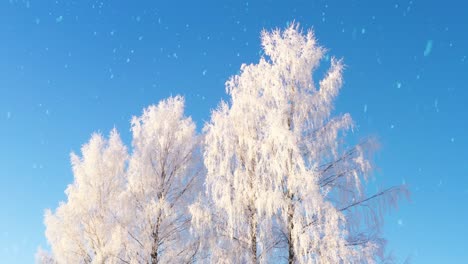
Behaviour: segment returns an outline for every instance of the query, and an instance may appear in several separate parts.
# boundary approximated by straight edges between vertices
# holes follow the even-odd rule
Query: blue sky
[[[403,201],[399,209],[387,215],[384,231],[389,242],[388,251],[393,253],[401,263],[409,258],[414,263],[467,263],[468,211],[468,118],[468,63],[467,4],[460,0],[434,1],[312,1],[41,1],[5,0],[0,2],[0,257],[4,263],[32,263],[38,245],[46,246],[43,221],[44,208],[56,208],[59,201],[65,199],[64,189],[73,179],[69,159],[69,152],[78,150],[95,130],[106,134],[115,126],[129,144],[129,120],[146,106],[170,95],[182,94],[186,97],[187,113],[195,119],[199,128],[209,119],[210,112],[225,95],[224,82],[239,71],[241,63],[258,62],[260,52],[260,30],[282,28],[294,20],[306,28],[313,28],[320,44],[328,48],[329,54],[343,58],[346,65],[345,84],[336,105],[337,113],[350,112],[358,126],[355,132],[356,137],[378,136],[381,146],[375,158],[375,178],[369,186],[389,186],[404,183],[408,184],[412,193],[410,202]]]

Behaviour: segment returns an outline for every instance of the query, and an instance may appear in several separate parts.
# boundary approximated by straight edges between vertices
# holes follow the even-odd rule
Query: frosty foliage
[[[116,256],[120,255],[122,250],[120,236],[122,230],[117,223],[118,211],[114,208],[119,208],[118,197],[125,188],[125,163],[128,157],[126,148],[123,144],[115,128],[111,133],[108,140],[99,134],[94,134],[88,143],[81,148],[82,157],[72,153],[71,158],[74,176],[74,181],[66,190],[68,201],[61,203],[54,213],[49,210],[45,214],[46,236],[50,244],[54,258],[59,263],[117,263]]]
[[[35,263],[48,264],[55,264],[57,263],[53,257],[50,252],[43,250],[42,247],[39,247],[35,255]]]
[[[264,31],[261,38],[264,55],[257,64],[242,65],[240,73],[226,81],[226,90],[232,100],[220,103],[203,130],[203,140],[197,135],[194,121],[184,115],[184,99],[177,95],[145,109],[141,116],[131,119],[132,151],[129,155],[116,130],[112,130],[108,139],[97,133],[81,149],[82,155],[71,154],[74,182],[66,189],[67,199],[53,212],[49,210],[45,214],[46,235],[51,248],[51,253],[39,249],[36,256],[37,263],[341,263],[374,263],[383,257],[384,240],[380,236],[382,214],[389,205],[396,205],[399,196],[406,193],[405,187],[393,187],[370,195],[364,187],[372,168],[369,157],[375,145],[371,139],[353,145],[345,145],[345,135],[354,128],[350,114],[333,115],[333,105],[342,85],[343,62],[332,57],[330,69],[318,83],[313,77],[326,50],[318,45],[312,31],[302,32],[296,23],[283,30]],[[204,192],[201,187],[201,173],[204,177]]]
[[[133,144],[133,153],[129,163],[128,174],[128,185],[124,197],[124,207],[127,213],[124,222],[128,230],[127,243],[128,258],[137,261],[134,263],[181,263],[190,262],[196,252],[197,243],[189,239],[189,229],[190,219],[187,209],[196,190],[192,189],[198,184],[196,178],[199,172],[196,161],[197,137],[195,131],[195,123],[188,117],[184,117],[184,100],[178,96],[161,102],[156,106],[151,106],[145,109],[141,117],[133,117],[132,122]]]
[[[231,99],[230,103],[222,102],[212,114],[211,120],[205,127],[204,162],[207,170],[206,181],[206,195],[199,198],[199,202],[191,206],[194,231],[202,234],[206,262],[249,263],[286,261],[290,263],[373,263],[382,245],[377,236],[366,234],[367,228],[374,230],[379,221],[358,222],[354,225],[356,219],[369,213],[355,209],[364,203],[394,194],[391,189],[366,200],[361,181],[366,179],[371,167],[365,155],[370,146],[368,141],[348,149],[343,143],[342,136],[354,126],[349,114],[331,116],[334,101],[341,87],[343,65],[341,61],[333,58],[327,74],[316,86],[312,75],[326,51],[317,44],[312,32],[303,33],[295,23],[286,29],[262,32],[262,45],[265,55],[257,64],[242,65],[240,74],[233,77],[225,84]]]
[[[71,154],[74,177],[74,183],[68,186],[66,192],[68,199],[60,204],[54,213],[47,209],[45,217],[46,235],[53,253],[49,255],[41,249],[38,251],[36,261],[40,263],[108,263],[146,263],[189,262],[197,252],[198,243],[188,232],[190,217],[187,211],[188,205],[192,200],[199,170],[196,160],[196,150],[198,142],[193,121],[184,115],[184,99],[177,95],[145,109],[141,117],[134,117],[132,121],[133,143],[133,152],[130,158],[115,128],[111,133],[108,140],[99,134],[94,134],[88,143],[82,147],[82,157]]]

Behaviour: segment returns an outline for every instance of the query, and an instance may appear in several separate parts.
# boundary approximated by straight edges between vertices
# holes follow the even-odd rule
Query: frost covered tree
[[[184,116],[184,99],[177,95],[145,109],[142,116],[132,118],[133,150],[130,158],[116,130],[112,131],[108,141],[99,134],[94,134],[89,142],[82,147],[82,157],[72,154],[74,181],[66,190],[68,201],[60,204],[55,213],[47,211],[45,216],[46,236],[51,246],[51,254],[39,248],[35,260],[40,263],[181,263],[193,261],[198,249],[198,240],[188,232],[191,218],[187,208],[199,187],[200,161],[198,151],[198,137],[195,130],[195,125],[191,118]]]
[[[108,140],[99,134],[92,135],[90,141],[81,148],[82,156],[71,153],[71,160],[73,168],[74,182],[66,188],[67,201],[61,203],[54,213],[47,209],[45,217],[46,235],[53,254],[49,255],[40,249],[37,254],[37,261],[41,263],[87,263],[120,263],[122,239],[121,239],[122,229],[117,220],[118,197],[125,189],[125,164],[128,157],[126,148],[123,144],[115,128],[111,132]]]
[[[342,86],[343,62],[332,57],[330,69],[317,84],[313,78],[325,51],[316,41],[311,31],[303,33],[295,23],[286,29],[262,32],[262,46],[265,54],[257,64],[241,65],[241,72],[225,84],[231,99],[229,103],[221,102],[204,128],[203,161],[206,168],[205,192],[200,194],[201,160],[198,155],[199,141],[193,121],[184,115],[184,98],[176,96],[144,109],[143,114],[132,119],[133,151],[130,158],[115,129],[111,132],[108,140],[96,133],[81,149],[82,157],[72,154],[74,181],[66,190],[67,201],[60,204],[55,212],[47,211],[45,217],[46,235],[51,247],[51,254],[38,250],[37,261],[43,263],[185,263],[193,262],[226,263],[375,263],[382,255],[384,243],[379,230],[383,213],[388,206],[395,205],[400,195],[406,193],[406,188],[399,186],[372,193],[364,189],[372,168],[369,157],[375,145],[369,139],[354,145],[346,143],[345,137],[354,127],[350,114],[333,114],[333,104]]]
[[[127,217],[121,220],[127,231],[126,245],[127,259],[134,263],[182,263],[191,262],[197,251],[198,243],[188,232],[190,225],[190,215],[187,209],[197,188],[197,178],[200,171],[197,156],[198,140],[195,129],[195,125],[191,118],[184,116],[184,99],[177,95],[145,109],[141,117],[134,117],[132,121],[133,145],[133,152],[129,162],[128,175],[128,185],[123,200],[123,207]]]
[[[317,44],[312,32],[303,33],[295,23],[286,29],[262,33],[262,46],[265,54],[257,64],[242,65],[240,74],[233,77],[225,84],[231,99],[229,103],[224,102],[212,113],[211,120],[205,127],[204,162],[207,170],[206,181],[206,195],[189,208],[193,216],[193,230],[203,237],[206,261],[211,262],[244,263],[259,263],[283,261],[290,263],[372,263],[377,260],[384,245],[379,233],[381,214],[386,205],[393,205],[404,189],[399,187],[387,189],[370,196],[363,187],[372,168],[367,155],[372,149],[371,141],[365,141],[354,146],[345,145],[344,135],[354,127],[350,114],[333,115],[333,103],[342,85],[343,62],[332,57],[330,68],[323,79],[316,84],[313,79],[313,73],[324,56],[325,50]]]

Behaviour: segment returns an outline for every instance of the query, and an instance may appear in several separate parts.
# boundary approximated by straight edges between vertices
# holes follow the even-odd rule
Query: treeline
[[[384,209],[396,204],[399,195],[408,193],[402,185],[371,194],[363,188],[373,168],[368,160],[375,146],[372,140],[364,140],[355,145],[346,144],[345,135],[354,128],[350,114],[332,115],[334,102],[342,85],[343,61],[332,58],[330,69],[317,84],[312,75],[324,57],[325,49],[317,44],[312,31],[302,32],[296,23],[285,29],[262,32],[262,46],[264,53],[257,64],[242,65],[240,73],[227,81],[225,85],[231,101],[220,103],[201,133],[197,134],[194,121],[184,114],[184,99],[179,96],[169,98],[147,108],[131,121],[132,141],[131,151],[123,144],[115,128],[106,139],[102,134],[94,134],[81,150],[81,155],[71,154],[74,182],[66,188],[67,202],[61,202],[55,211],[47,210],[45,215],[46,235],[51,251],[38,250],[36,258],[39,263],[332,263],[373,263],[383,258],[384,241],[379,230]]]

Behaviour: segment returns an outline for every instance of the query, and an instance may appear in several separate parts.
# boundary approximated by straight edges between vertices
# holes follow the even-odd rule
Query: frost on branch
[[[51,253],[44,250],[40,247],[39,247],[35,255],[35,263],[46,264],[55,264],[57,263],[53,257]]]
[[[126,214],[127,218],[124,222],[128,232],[127,240],[129,259],[135,260],[139,263],[183,263],[191,260],[196,252],[198,243],[191,238],[188,231],[190,222],[187,206],[191,203],[196,189],[199,170],[196,163],[198,141],[195,130],[195,125],[191,118],[184,116],[184,101],[182,97],[178,96],[160,102],[145,109],[141,117],[134,117],[132,121],[133,143],[133,152],[129,162],[128,175],[128,186],[124,196]]]
[[[73,167],[74,181],[66,190],[67,201],[61,203],[55,212],[48,210],[45,216],[46,236],[50,244],[54,258],[59,263],[118,263],[118,258],[121,254],[121,228],[117,223],[118,212],[114,210],[119,207],[118,198],[125,186],[124,174],[127,157],[127,149],[122,143],[116,129],[111,132],[108,140],[99,134],[94,134],[88,143],[81,148],[82,156],[71,153],[71,159]],[[42,262],[50,263],[50,259],[40,252]]]
[[[284,30],[264,31],[262,35],[262,46],[266,55],[256,64],[242,65],[240,74],[232,77],[226,84],[226,89],[231,98],[230,103],[222,102],[212,114],[211,120],[205,127],[204,162],[207,170],[206,181],[206,195],[200,197],[199,202],[191,206],[195,231],[203,236],[204,256],[207,262],[250,263],[281,261],[304,263],[374,263],[384,245],[375,228],[379,223],[379,217],[371,217],[374,221],[361,222],[355,220],[375,214],[375,210],[359,210],[362,205],[370,205],[375,201],[382,201],[399,194],[401,189],[389,189],[368,198],[363,186],[372,168],[366,156],[373,145],[370,140],[351,147],[344,145],[343,136],[354,126],[350,114],[332,116],[333,103],[342,85],[342,61],[333,58],[328,72],[316,87],[312,73],[317,68],[325,50],[317,44],[312,32],[303,33],[295,23]]]
[[[82,157],[72,154],[74,181],[66,190],[67,201],[61,203],[55,212],[47,211],[45,218],[46,234],[52,250],[50,255],[42,250],[38,252],[38,261],[45,263],[273,263],[375,263],[382,255],[384,243],[379,231],[386,208],[397,205],[398,198],[407,191],[401,185],[370,194],[364,187],[373,168],[369,160],[376,144],[371,140],[365,140],[355,145],[346,145],[346,134],[352,131],[354,125],[350,114],[334,114],[333,104],[342,86],[343,62],[332,57],[329,71],[317,82],[312,78],[326,50],[318,45],[312,32],[303,33],[295,23],[286,29],[262,32],[262,46],[266,54],[256,64],[242,65],[240,74],[232,77],[225,83],[230,102],[221,102],[204,128],[203,140],[197,138],[194,121],[184,115],[184,99],[176,96],[144,109],[143,114],[132,119],[133,150],[130,157],[117,132],[113,129],[108,140],[96,133],[82,148]],[[205,173],[204,192],[200,192],[200,176]],[[203,148],[203,165],[198,151]]]
[[[71,154],[74,177],[74,182],[66,189],[67,201],[61,203],[55,212],[47,211],[45,216],[46,234],[52,250],[50,255],[40,249],[37,254],[37,263],[107,263],[186,263],[194,260],[198,247],[198,241],[189,233],[190,219],[188,204],[192,203],[198,188],[198,178],[200,170],[198,148],[198,138],[195,131],[195,125],[191,118],[184,116],[184,99],[178,96],[163,101],[145,109],[141,117],[134,117],[132,121],[133,143],[133,152],[129,158],[116,130],[112,131],[108,140],[99,134],[94,134],[88,143],[81,148],[82,156]]]

